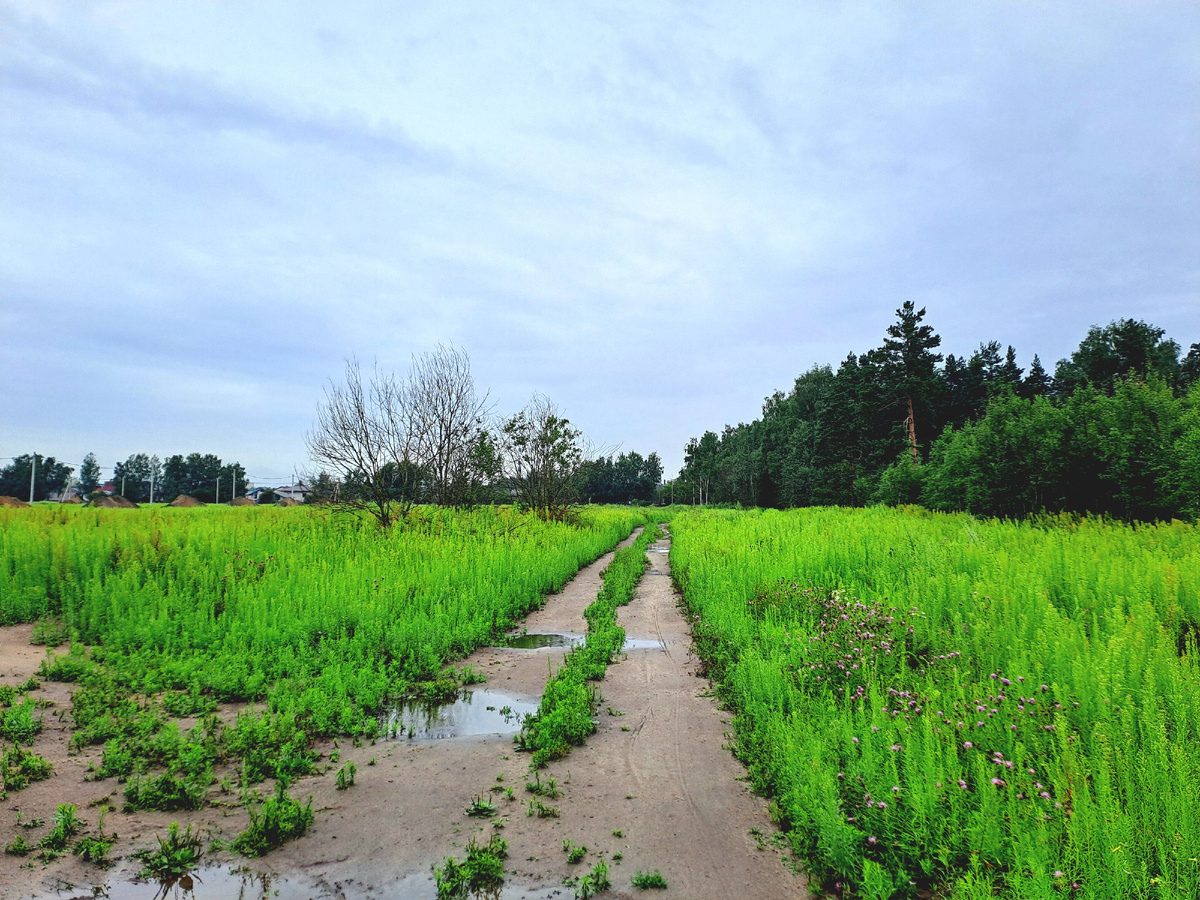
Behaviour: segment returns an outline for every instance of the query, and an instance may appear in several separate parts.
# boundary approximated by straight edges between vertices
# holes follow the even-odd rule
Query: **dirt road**
[[[767,815],[765,801],[752,795],[742,780],[746,772],[723,746],[730,719],[708,695],[708,681],[696,676],[698,660],[689,653],[690,637],[671,584],[668,557],[669,539],[661,540],[647,551],[651,564],[631,604],[620,609],[619,619],[629,639],[654,639],[658,646],[628,651],[625,660],[609,668],[601,687],[603,698],[598,733],[549,770],[561,780],[570,772],[570,780],[556,834],[593,849],[621,854],[620,865],[609,865],[615,896],[646,895],[629,887],[636,870],[660,871],[669,886],[668,895],[696,900],[771,900],[808,897],[805,879],[792,873],[775,850],[762,849],[751,830],[756,828],[765,839],[775,831]],[[568,873],[560,848],[552,876]],[[581,867],[600,857],[590,854]]]

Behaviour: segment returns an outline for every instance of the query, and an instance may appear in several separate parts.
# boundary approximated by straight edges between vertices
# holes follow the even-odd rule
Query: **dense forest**
[[[1187,353],[1160,328],[1132,318],[1092,327],[1071,356],[1058,362],[1051,376],[1035,354],[1027,370],[1018,365],[1015,348],[987,341],[969,356],[941,355],[939,336],[910,301],[900,308],[881,345],[859,356],[851,353],[837,369],[817,365],[798,377],[789,393],[777,392],[764,401],[762,418],[690,440],[682,472],[663,491],[666,502],[735,504],[770,507],[920,503],[930,508],[1017,517],[1041,511],[1101,514],[1129,520],[1200,517],[1200,344],[1192,343]]]

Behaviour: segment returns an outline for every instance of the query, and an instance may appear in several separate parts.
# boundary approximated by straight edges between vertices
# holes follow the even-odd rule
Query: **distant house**
[[[303,502],[312,491],[302,483],[299,484],[290,486],[281,486],[273,489],[277,497],[281,500],[288,499]]]

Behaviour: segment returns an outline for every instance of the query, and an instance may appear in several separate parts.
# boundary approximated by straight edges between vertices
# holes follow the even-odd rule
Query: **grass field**
[[[314,737],[344,735],[368,739],[379,735],[381,717],[402,698],[442,699],[476,676],[444,669],[445,664],[497,639],[581,567],[625,538],[646,517],[636,509],[588,508],[580,525],[547,523],[502,507],[460,511],[420,507],[387,534],[359,518],[334,516],[320,509],[237,508],[106,510],[40,506],[34,509],[0,510],[0,625],[35,621],[34,639],[65,646],[43,666],[43,677],[76,683],[72,714],[75,745],[104,744],[103,763],[96,775],[126,778],[125,804],[132,808],[189,809],[203,804],[216,766],[240,766],[242,788],[273,776],[285,781],[312,770]],[[4,700],[5,738],[30,743],[35,735],[33,699],[15,693]],[[254,701],[231,725],[212,715],[219,702]],[[174,722],[192,716],[200,723],[185,733]]]
[[[784,512],[688,512],[673,519],[672,567],[687,602],[699,650],[735,713],[736,743],[757,787],[774,798],[777,813],[819,883],[832,891],[863,897],[948,896],[959,898],[1192,898],[1200,896],[1200,673],[1196,643],[1200,614],[1200,530],[1180,523],[1132,527],[1100,521],[1044,520],[1021,524],[919,511],[813,509]]]

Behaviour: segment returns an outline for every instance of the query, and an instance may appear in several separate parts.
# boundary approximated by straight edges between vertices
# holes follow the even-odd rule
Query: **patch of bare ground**
[[[433,898],[436,890],[431,868],[453,855],[460,856],[473,833],[488,838],[497,820],[509,824],[501,834],[514,837],[509,870],[556,860],[562,854],[558,829],[527,826],[525,785],[529,756],[515,752],[510,735],[482,735],[444,740],[380,740],[354,748],[349,740],[338,741],[339,763],[329,765],[333,741],[319,743],[324,773],[296,780],[289,793],[302,800],[312,794],[316,819],[306,836],[252,862],[223,852],[207,852],[191,893],[174,893],[200,900],[271,897],[281,900],[367,900],[371,898]],[[215,783],[209,797],[216,805],[194,813],[109,813],[104,830],[120,836],[110,855],[116,864],[107,872],[70,855],[44,865],[31,857],[0,856],[0,899],[92,897],[92,886],[102,886],[110,900],[152,900],[161,889],[136,879],[142,863],[131,854],[154,846],[171,822],[195,826],[205,834],[205,850],[213,838],[229,842],[248,825],[248,813],[237,802],[237,789],[226,796]],[[105,797],[120,810],[123,786],[114,779],[87,781],[89,763],[99,766],[100,747],[85,748],[79,755],[68,754],[71,685],[46,682],[35,695],[52,700],[42,732],[32,749],[54,764],[54,776],[10,795],[3,805],[10,818],[0,822],[0,838],[5,844],[20,832],[33,844],[50,826],[28,832],[14,824],[18,808],[26,820],[42,818],[49,824],[57,804],[74,803],[94,833],[100,807],[88,805]],[[482,649],[461,662],[487,674],[486,688],[537,704],[551,669],[562,663],[563,647],[535,651],[493,647]],[[530,632],[584,632],[583,610],[595,599],[610,552],[582,570],[523,623]],[[0,683],[21,683],[37,670],[46,649],[29,645],[32,626],[0,628]],[[570,892],[539,877],[539,884],[505,886],[506,899],[570,896]],[[486,821],[464,815],[476,796],[491,796],[501,809],[498,817]],[[357,765],[356,783],[346,791],[336,790],[334,772],[351,760]],[[224,705],[219,712],[230,723],[241,706]],[[514,800],[505,799],[504,787],[513,788]],[[270,783],[258,786],[265,795],[271,791]]]

